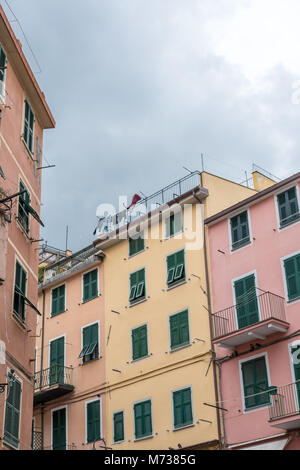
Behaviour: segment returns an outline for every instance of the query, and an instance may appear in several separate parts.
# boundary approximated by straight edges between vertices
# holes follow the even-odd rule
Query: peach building
[[[2,8],[0,6],[0,314],[0,449],[31,449],[31,437],[33,401],[33,381],[36,319],[38,314],[36,310],[38,283],[38,254],[37,250],[40,230],[41,178],[43,131],[54,127],[55,123],[47,104],[22,51],[21,44],[16,38]]]
[[[300,172],[206,219],[209,240],[211,271],[213,342],[217,348],[217,364],[220,376],[220,406],[223,414],[226,447],[230,449],[288,449],[300,449],[300,319],[299,315],[300,297]]]

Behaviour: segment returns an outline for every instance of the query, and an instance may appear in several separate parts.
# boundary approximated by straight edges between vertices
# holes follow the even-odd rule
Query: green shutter
[[[62,409],[54,411],[52,417],[52,446],[53,450],[66,450],[66,442],[67,438],[66,431],[66,409],[62,407]]]
[[[5,92],[4,88],[5,76],[6,56],[3,49],[2,48],[0,44],[0,97],[1,95],[4,99]]]
[[[175,213],[172,213],[166,220],[166,238],[169,238],[180,232],[182,232],[183,227],[182,220],[182,212],[180,211]]]
[[[64,350],[65,342],[64,337],[62,337],[50,342],[50,361],[49,382],[50,386],[57,383],[64,384],[64,367],[65,363]]]
[[[64,312],[65,310],[65,285],[60,286],[60,287],[53,289],[52,294],[52,303],[51,316],[54,316]]]
[[[193,423],[192,407],[191,398],[191,388],[186,388],[188,389],[181,390],[173,393],[173,399],[174,421],[174,428],[177,428],[189,425]]]
[[[130,303],[133,303],[144,298],[145,298],[146,293],[145,284],[145,269],[142,269],[130,275],[130,288],[129,299]]]
[[[255,277],[254,275],[250,275],[234,283],[235,294],[236,300],[236,307],[238,323],[238,328],[241,329],[254,324],[259,321],[259,314],[257,297],[256,292]]]
[[[29,104],[27,100],[25,100],[24,124],[23,135],[24,140],[27,146],[31,153],[33,153],[33,142],[34,122],[34,115]]]
[[[17,260],[16,265],[15,283],[14,302],[14,308],[13,306],[14,311],[20,319],[24,322],[25,320],[25,306],[24,297],[20,294],[26,295],[26,289],[27,279],[26,272]]]
[[[92,402],[87,404],[87,442],[89,443],[94,442],[100,439],[101,437],[101,433],[100,429],[101,424],[100,415],[100,400],[96,400],[98,401]]]
[[[262,357],[242,364],[242,371],[244,391],[245,403],[246,408],[250,408],[258,406],[269,403],[270,399],[268,393],[260,393],[269,388],[266,365],[265,358],[266,357]]]
[[[244,212],[236,216],[231,219],[231,223],[232,245],[232,249],[236,249],[250,242],[250,235],[249,228],[248,215],[247,211]]]
[[[124,440],[124,413],[122,412],[118,412],[116,413],[115,413],[113,418],[114,432],[114,443],[120,442]]]
[[[25,191],[27,191],[19,196],[18,211],[18,219],[20,223],[26,232],[27,234],[29,230],[29,211],[28,207],[30,206],[30,196],[24,184],[20,180],[19,190],[20,192]]]
[[[13,378],[13,382],[12,386],[8,390],[8,394],[6,402],[5,420],[4,429],[4,441],[12,445],[17,448],[19,444],[19,431],[20,417],[21,397],[22,389],[21,384],[19,381],[9,374],[9,379]]]
[[[129,256],[132,256],[144,250],[145,244],[143,236],[143,232],[138,238],[133,238],[135,239],[129,238]]]
[[[171,349],[173,349],[184,345],[189,344],[190,340],[189,334],[189,330],[188,311],[186,310],[170,317],[170,329],[171,345]]]
[[[297,360],[293,360],[293,361],[295,376],[296,385],[295,385],[298,401],[299,406],[300,404],[300,362]],[[300,346],[297,346],[293,348],[292,347],[291,352],[292,354],[295,359],[300,357]]]
[[[167,259],[167,285],[169,286],[173,286],[171,285],[176,284],[185,280],[185,267],[184,254],[184,250],[183,250],[168,256]]]
[[[289,300],[294,300],[300,296],[300,254],[284,261],[284,263],[286,278],[288,292],[288,296]]]
[[[83,363],[88,362],[99,357],[99,348],[98,327],[98,323],[85,327],[83,330],[83,348],[78,358],[83,358]]]
[[[151,404],[151,400],[134,405],[135,430],[135,438],[138,439],[150,436],[152,435],[152,423]]]
[[[87,273],[83,276],[83,302],[86,302],[97,297],[98,295],[98,271],[96,268],[94,271]]]
[[[281,194],[277,197],[280,219],[281,226],[284,226],[294,221],[299,219],[299,208],[296,190],[296,187],[295,187],[288,190]]]
[[[132,354],[133,360],[135,360],[139,359],[148,355],[148,350],[147,329],[147,325],[144,325],[144,326],[137,328],[132,331]]]

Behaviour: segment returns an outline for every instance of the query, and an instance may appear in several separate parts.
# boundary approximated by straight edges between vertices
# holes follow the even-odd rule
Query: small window
[[[5,95],[5,89],[6,63],[6,55],[1,45],[0,46],[0,96],[4,101]]]
[[[139,253],[144,250],[145,246],[145,242],[143,236],[145,235],[142,233],[137,235],[133,238],[129,238],[129,256],[133,256]]]
[[[65,310],[65,284],[61,286],[56,288],[52,290],[52,301],[51,316],[54,316],[64,312]]]
[[[232,248],[234,250],[239,248],[249,243],[250,243],[250,237],[249,226],[248,215],[247,211],[234,217],[230,220],[231,226]]]
[[[147,330],[147,326],[145,325],[143,326],[132,330],[132,359],[135,360],[148,356],[148,347]]]
[[[151,400],[148,400],[134,405],[134,410],[135,432],[135,439],[139,439],[151,436],[152,434],[152,419]]]
[[[280,222],[280,226],[283,227],[299,219],[300,218],[298,200],[297,198],[296,187],[294,187],[277,196],[279,212]]]
[[[268,379],[267,374],[266,362],[265,357],[261,357],[247,362],[242,363],[242,372],[244,393],[245,401],[245,405],[246,409],[260,406],[265,405],[270,403],[270,398],[269,393],[261,393],[269,389]]]
[[[171,316],[169,320],[170,328],[171,350],[186,345],[190,343],[189,330],[188,310],[187,310]]]
[[[165,230],[166,238],[170,238],[178,233],[182,232],[183,229],[182,214],[181,210],[174,213],[173,213],[166,219],[165,226]]]
[[[124,435],[124,413],[123,411],[121,412],[114,413],[113,417],[114,437],[114,443],[116,443],[124,441],[125,436]]]
[[[32,155],[33,153],[33,145],[34,123],[34,115],[32,110],[27,100],[25,100],[24,122],[23,137],[25,143],[29,150]]]
[[[288,294],[288,299],[291,301],[295,299],[300,297],[300,254],[290,258],[284,261],[286,279]]]
[[[25,324],[25,301],[27,280],[27,276],[26,272],[17,260],[16,264],[15,283],[14,294],[14,298],[13,311],[16,316]]]
[[[142,269],[130,275],[130,289],[129,300],[131,304],[133,304],[141,300],[145,299],[146,294],[145,281],[145,269]]]
[[[167,283],[168,287],[170,287],[185,280],[185,269],[184,252],[183,250],[167,257]]]
[[[191,395],[191,388],[188,388],[174,392],[173,393],[173,399],[174,421],[174,427],[175,429],[179,428],[193,424],[192,406]]]
[[[20,422],[21,402],[21,398],[22,390],[21,383],[9,373],[8,380],[12,380],[12,384],[9,391],[6,401],[5,419],[4,430],[4,440],[7,444],[11,445],[15,448],[18,448],[19,444],[19,428]]]
[[[238,329],[245,328],[259,322],[260,321],[259,314],[259,306],[258,302],[256,285],[255,274],[245,277],[234,282],[234,288],[236,300],[236,314],[238,322]]]
[[[96,400],[98,401],[91,402],[87,404],[87,443],[91,443],[101,439],[101,423],[100,412],[101,408],[100,404],[100,400]]]
[[[30,196],[25,186],[22,181],[20,181],[19,190],[19,191],[24,193],[19,196],[18,213],[18,220],[21,225],[27,234],[29,233],[29,220],[30,208],[29,210],[30,204]]]
[[[83,330],[83,347],[78,357],[85,363],[99,358],[99,348],[98,327],[98,323],[85,327]]]
[[[97,297],[98,295],[98,270],[96,269],[92,271],[83,275],[83,302],[86,302]]]

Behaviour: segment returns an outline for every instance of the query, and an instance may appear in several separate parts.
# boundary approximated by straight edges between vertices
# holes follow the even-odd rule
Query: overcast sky
[[[206,169],[242,182],[254,162],[282,179],[299,169],[300,139],[300,30],[299,26],[300,0],[163,0],[7,0],[23,28],[41,69],[41,74],[16,22],[12,23],[57,122],[56,130],[45,131],[44,156],[57,168],[43,170],[43,199],[42,218],[46,226],[41,235],[50,245],[65,249],[65,229],[69,225],[69,247],[75,251],[92,242],[96,221],[96,207],[103,202],[116,203],[119,195],[131,196],[139,190],[148,195],[186,174],[183,165],[193,170],[201,168],[200,154],[204,153]],[[14,19],[4,0],[0,0],[9,18]]]

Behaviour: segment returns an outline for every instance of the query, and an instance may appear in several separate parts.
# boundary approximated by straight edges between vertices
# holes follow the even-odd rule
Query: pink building
[[[300,235],[300,172],[205,220],[209,236],[209,251],[211,263],[211,290],[213,303],[211,319],[214,343],[216,348],[220,377],[220,405],[223,414],[225,447],[231,449],[300,449]]]

